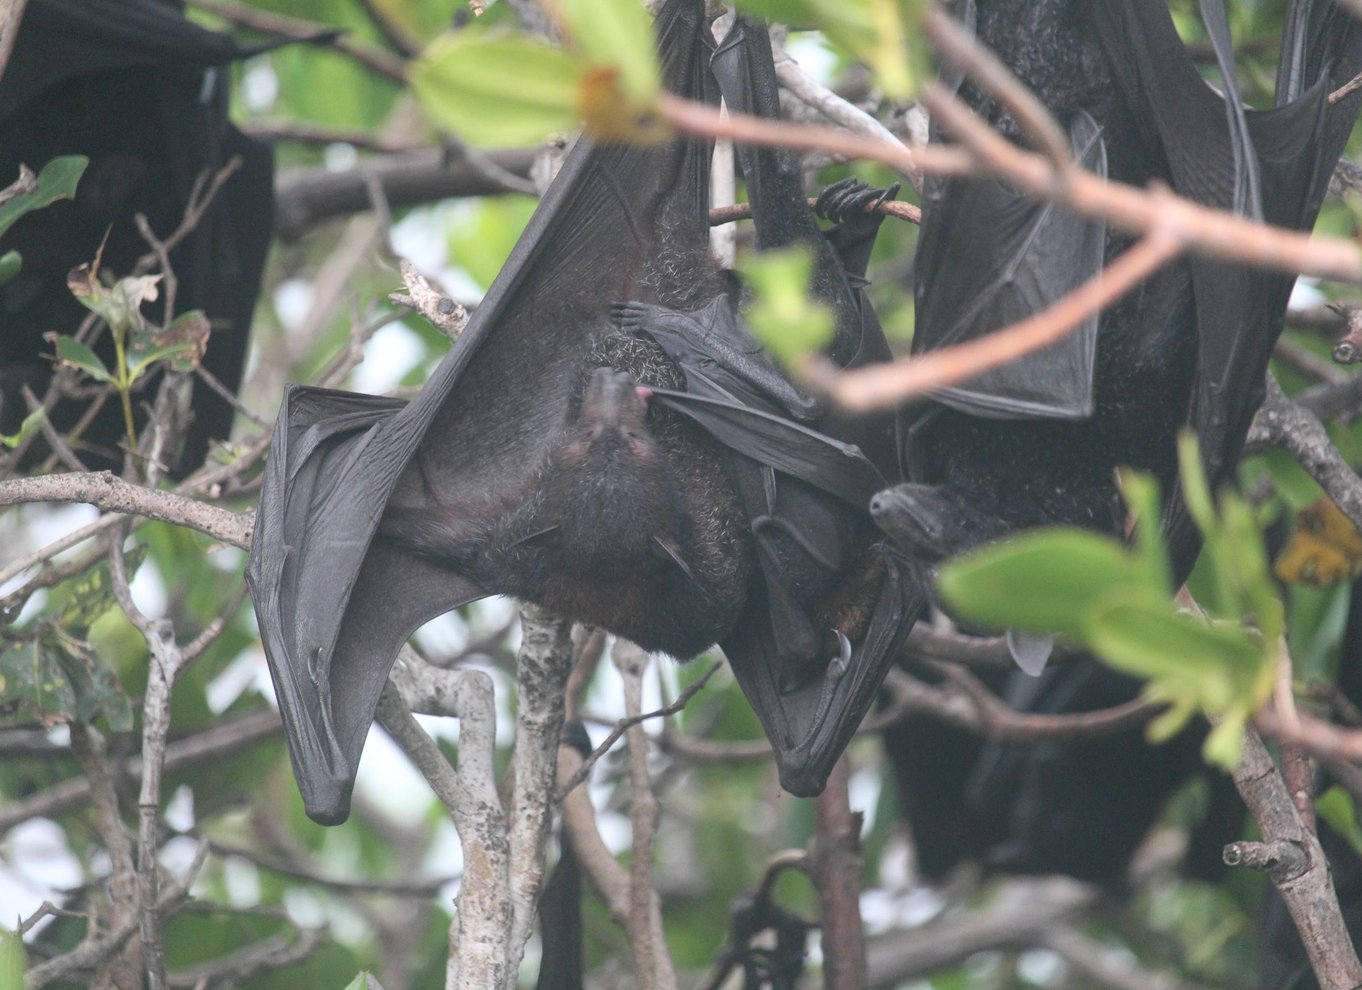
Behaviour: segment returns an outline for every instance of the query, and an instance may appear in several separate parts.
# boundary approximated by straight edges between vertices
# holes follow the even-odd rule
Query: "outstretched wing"
[[[339,414],[347,423],[339,429],[328,414],[293,424],[303,405],[286,404],[275,439],[287,438],[282,466],[270,470],[261,498],[258,537],[248,571],[276,683],[293,685],[279,700],[308,815],[320,821],[343,821],[363,740],[397,649],[414,626],[479,593],[468,582],[415,556],[373,540],[388,500],[408,510],[461,504],[464,499],[515,498],[526,486],[578,388],[590,338],[609,326],[609,302],[630,297],[646,259],[659,250],[657,230],[666,221],[669,236],[687,237],[687,217],[698,241],[706,228],[709,147],[703,141],[679,140],[648,148],[581,141],[573,150],[471,322],[415,399],[403,408],[369,407],[372,417],[362,427],[352,414],[373,400],[357,399]],[[699,0],[668,0],[656,19],[666,85],[693,99],[709,95],[709,37]]]

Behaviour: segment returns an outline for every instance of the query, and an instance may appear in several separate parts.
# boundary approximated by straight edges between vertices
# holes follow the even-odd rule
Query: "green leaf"
[[[0,256],[0,286],[7,284],[22,271],[22,258],[18,251],[11,250]]]
[[[1037,531],[994,544],[947,563],[941,568],[936,588],[954,612],[968,620],[997,628],[1008,628],[1037,633],[1053,632],[1080,639],[1087,629],[1086,613],[1110,589],[1140,584],[1141,570],[1115,540],[1076,529],[1050,529]]]
[[[761,343],[776,359],[787,365],[794,364],[825,346],[832,338],[835,328],[832,313],[826,306],[810,297],[809,288],[814,262],[812,252],[804,245],[761,253],[745,258],[738,267],[752,289],[754,298],[744,311],[744,320]]]
[[[1195,688],[1196,694],[1211,711],[1220,710],[1232,702],[1240,687],[1251,686],[1265,653],[1260,643],[1249,632],[1235,626],[1213,625],[1177,610],[1170,602],[1157,598],[1141,599],[1122,593],[1092,610],[1086,640],[1116,668],[1146,678],[1177,678]]]
[[[571,130],[578,121],[578,92],[586,66],[561,50],[519,36],[493,35],[467,29],[437,38],[412,65],[409,75],[413,90],[433,121],[471,144],[483,147],[513,147],[537,144],[551,133]]]
[[[640,105],[650,103],[660,91],[660,76],[651,21],[642,5],[635,0],[557,0],[548,8],[560,14],[575,47],[593,68],[610,70],[618,78],[625,95]]]
[[[1149,679],[1146,697],[1171,704],[1171,709],[1150,726],[1151,738],[1166,738],[1181,729],[1198,708],[1220,720],[1203,747],[1206,759],[1230,769],[1238,762],[1246,720],[1270,695],[1275,658],[1262,638],[1237,625],[1211,624],[1176,610],[1165,600],[1154,597],[1145,599],[1121,593],[1110,595],[1104,604],[1093,609],[1085,642],[1113,667]]]
[[[1349,793],[1338,785],[1333,785],[1315,800],[1316,815],[1326,822],[1342,837],[1350,844],[1355,852],[1362,855],[1362,827],[1359,827],[1354,801]]]
[[[59,362],[76,368],[98,381],[112,383],[114,378],[101,358],[85,344],[69,336],[62,335],[55,338],[56,351]]]
[[[60,199],[73,198],[77,184],[89,161],[85,156],[72,155],[55,158],[46,164],[33,182],[26,181],[23,174],[15,185],[32,185],[27,191],[17,193],[0,204],[0,235],[4,234],[24,214],[46,206]]]
[[[797,26],[818,28],[832,42],[871,67],[886,94],[893,100],[904,101],[912,98],[929,67],[928,54],[921,42],[921,22],[928,0],[738,0],[738,5],[767,19]]]
[[[108,562],[102,562],[79,577],[62,584],[54,592],[54,598],[61,596],[52,623],[67,633],[82,639],[95,622],[117,604]],[[148,549],[145,543],[137,543],[125,553],[125,566],[130,581],[147,557]]]
[[[1118,478],[1118,485],[1135,522],[1132,556],[1136,565],[1144,572],[1144,581],[1149,587],[1163,589],[1166,595],[1173,594],[1171,565],[1161,535],[1161,501],[1158,481],[1151,475],[1129,470],[1120,470]]]
[[[67,278],[68,289],[88,309],[100,316],[108,325],[113,334],[117,347],[122,348],[125,337],[145,332],[146,323],[140,309],[142,303],[153,301],[159,296],[158,284],[163,276],[159,274],[129,277],[117,280],[111,287],[106,287],[99,279],[98,258],[94,263],[81,265],[70,271]]]
[[[48,726],[70,721],[74,716],[77,702],[74,689],[57,655],[38,638],[9,644],[0,653],[0,698],[7,702],[17,703]]]
[[[0,987],[17,989],[23,987],[25,963],[22,941],[18,933],[0,926]]]
[[[91,722],[103,715],[113,732],[131,732],[134,725],[132,706],[119,681],[110,668],[83,644],[65,637],[59,637],[65,642],[52,644],[51,649],[66,675],[74,693],[74,708],[69,713],[82,722]]]
[[[170,360],[173,365],[192,361],[196,348],[191,342],[178,342],[160,346],[156,346],[130,353],[128,365],[128,377],[130,383],[134,382],[153,365],[162,360]]]
[[[39,407],[25,417],[18,432],[12,435],[0,434],[0,443],[12,450],[16,448],[38,432],[41,428],[46,416],[45,410]]]

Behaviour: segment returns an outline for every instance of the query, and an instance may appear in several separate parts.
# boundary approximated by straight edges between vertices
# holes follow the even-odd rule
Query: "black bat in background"
[[[1280,330],[1294,277],[1193,257],[1168,266],[1065,341],[947,392],[913,412],[907,449],[909,482],[876,500],[877,520],[912,558],[931,563],[1000,536],[1037,526],[1067,523],[1120,534],[1123,516],[1113,471],[1123,464],[1154,473],[1164,486],[1167,536],[1178,582],[1187,576],[1200,545],[1177,491],[1175,435],[1185,425],[1194,429],[1213,485],[1230,477],[1260,398],[1268,359]],[[1293,0],[1287,16],[1274,110],[1253,111],[1204,83],[1178,36],[1163,0],[1095,4],[1060,0],[978,0],[978,33],[1037,94],[1071,135],[1077,156],[1117,180],[1141,187],[1157,180],[1196,202],[1300,230],[1311,227],[1362,100],[1357,92],[1330,106],[1327,95],[1362,69],[1362,25],[1327,0]],[[1130,237],[1065,215],[990,181],[941,181],[928,188],[919,250],[915,352],[978,337],[1046,306],[1130,245]],[[1230,94],[1238,93],[1231,45],[1221,0],[1204,0],[1201,11]],[[1018,129],[1006,113],[977,97],[973,101],[1008,134]]]
[[[359,756],[383,685],[399,648],[420,624],[454,607],[495,592],[516,595],[628,637],[646,648],[686,659],[719,640],[778,753],[787,788],[816,792],[868,706],[916,611],[915,585],[879,547],[864,506],[893,477],[893,422],[840,423],[791,387],[735,320],[736,288],[707,252],[709,143],[679,138],[652,149],[579,141],[470,323],[413,402],[291,386],[278,419],[247,572],[301,791],[310,817],[329,824],[345,819]],[[857,288],[878,222],[858,209],[876,193],[859,187],[835,189],[823,205],[844,222],[825,240],[808,210],[794,160],[767,152],[742,155],[762,244],[805,242],[817,251],[815,288],[839,317],[832,357],[845,364],[888,355],[880,330]],[[776,112],[774,71],[764,30],[740,21],[716,54],[699,0],[667,0],[656,21],[665,85],[683,96],[717,102],[717,81],[734,108]]]
[[[0,80],[0,183],[14,181],[21,163],[37,170],[55,156],[79,153],[91,158],[73,201],[58,203],[22,219],[0,242],[0,250],[18,249],[24,259],[21,274],[0,289],[0,432],[14,433],[27,411],[20,389],[27,384],[41,399],[53,374],[45,332],[73,333],[87,313],[66,287],[67,272],[94,259],[107,232],[101,268],[125,277],[149,249],[132,220],[137,213],[145,214],[154,233],[163,238],[180,226],[195,179],[239,156],[242,162],[192,232],[169,256],[178,282],[177,310],[202,309],[215,325],[203,366],[232,392],[237,389],[273,222],[273,151],[268,145],[247,137],[228,122],[229,64],[266,47],[242,48],[229,36],[194,25],[173,0],[28,0],[13,51]],[[210,439],[227,437],[234,416],[229,401],[198,382],[193,401],[194,417],[175,471],[185,474],[203,462]],[[108,403],[85,432],[81,455],[90,467],[118,467],[124,425],[115,403]],[[72,427],[86,410],[86,401],[62,400],[51,416],[59,431]],[[94,347],[111,366],[113,346],[106,334]]]
[[[1196,430],[1212,483],[1228,480],[1261,395],[1268,358],[1280,330],[1293,277],[1195,258],[1168,267],[1063,343],[952,390],[912,413],[907,483],[877,497],[871,511],[904,552],[926,564],[1025,528],[1066,523],[1120,534],[1124,515],[1112,478],[1117,465],[1132,465],[1158,475],[1165,492],[1165,526],[1178,582],[1186,578],[1200,546],[1177,493],[1175,434],[1187,424]],[[1332,3],[1292,0],[1284,33],[1275,110],[1252,111],[1210,89],[1195,70],[1162,1],[977,0],[977,32],[1069,130],[1076,158],[1134,186],[1157,180],[1198,202],[1303,230],[1311,226],[1360,104],[1356,94],[1329,107],[1327,95],[1362,69],[1362,27]],[[911,720],[885,740],[927,874],[938,875],[965,857],[1017,872],[1052,871],[1103,881],[1118,879],[1168,796],[1197,770],[1202,726],[1158,748],[1147,747],[1140,732],[1027,746],[990,744],[930,720]],[[926,197],[919,252],[915,351],[978,336],[1043,308],[1130,245],[1130,238],[1060,214],[993,182],[932,181]],[[1015,673],[992,675],[991,686],[1019,710],[1048,713],[1082,712],[1136,698],[1140,683],[1084,658],[1032,678]],[[1237,825],[1237,800],[1223,779],[1212,782],[1214,806],[1193,868],[1203,872]],[[1201,9],[1230,94],[1237,93],[1230,43],[1220,0],[1206,0]],[[965,96],[1012,138],[1019,135],[1015,120],[968,89]]]

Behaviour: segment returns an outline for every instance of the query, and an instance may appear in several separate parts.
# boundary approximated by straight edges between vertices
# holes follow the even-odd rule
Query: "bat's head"
[[[996,535],[997,524],[961,500],[934,486],[906,483],[878,492],[870,501],[870,512],[875,522],[900,552],[916,562],[931,564],[975,546]]]
[[[675,540],[684,527],[680,494],[665,453],[646,424],[648,390],[636,386],[630,375],[604,366],[592,372],[577,410],[570,416],[541,485],[541,514],[557,523],[566,563],[596,573],[624,568],[644,555],[651,558],[656,537]]]

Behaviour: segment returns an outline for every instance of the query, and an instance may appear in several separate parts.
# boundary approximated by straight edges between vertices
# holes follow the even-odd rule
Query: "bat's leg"
[[[845,366],[860,350],[864,327],[860,303],[848,283],[838,254],[823,236],[806,202],[802,166],[798,157],[791,152],[740,145],[734,149],[745,177],[760,249],[782,248],[803,242],[816,252],[811,292],[833,309],[838,330],[826,353],[838,366]],[[717,48],[711,64],[728,109],[776,120],[782,118],[769,36],[764,25],[740,17]]]
[[[885,188],[875,188],[853,176],[827,186],[818,197],[814,210],[816,215],[837,225],[824,233],[833,247],[851,287],[856,290],[865,284],[865,276],[875,240],[885,215],[877,211],[867,212],[867,208],[895,199],[900,189],[899,182]]]

